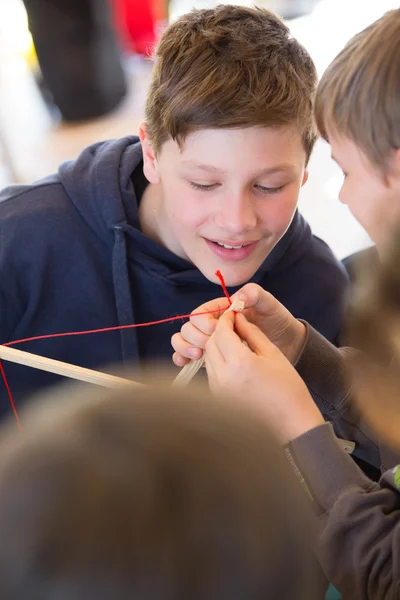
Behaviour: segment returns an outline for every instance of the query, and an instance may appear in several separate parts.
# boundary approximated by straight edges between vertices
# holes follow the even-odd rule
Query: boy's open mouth
[[[229,240],[230,241],[212,240],[204,238],[207,244],[213,252],[223,260],[234,261],[242,260],[251,254],[259,242],[259,240],[255,241],[245,241],[241,243]]]

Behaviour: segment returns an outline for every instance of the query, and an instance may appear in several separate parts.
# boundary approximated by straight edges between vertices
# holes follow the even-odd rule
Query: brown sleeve
[[[345,377],[345,370],[346,358],[356,351],[350,348],[337,348],[327,340],[306,322],[302,321],[306,327],[306,340],[298,358],[295,364],[296,369],[299,373],[307,385],[315,401],[319,401],[321,412],[324,407],[328,410],[333,406],[337,406],[345,402],[349,395],[349,387],[346,382]]]
[[[308,324],[305,323],[307,330],[306,340],[295,366],[298,372],[306,384],[315,402],[326,420],[331,423],[337,436],[356,443],[354,454],[365,461],[380,469],[381,465],[378,442],[374,437],[359,412],[351,402],[350,387],[346,380],[345,373],[346,360],[356,351],[350,348],[337,348],[328,341]]]
[[[309,431],[292,442],[287,449],[287,455],[298,476],[307,490],[319,518],[318,557],[327,577],[347,600],[392,600],[400,598],[400,497],[399,493],[400,479],[400,467],[385,474],[378,484],[368,479],[339,445],[331,427],[326,424]]]

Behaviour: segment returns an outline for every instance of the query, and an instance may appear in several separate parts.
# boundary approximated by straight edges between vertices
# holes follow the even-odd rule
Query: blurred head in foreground
[[[353,297],[348,328],[348,342],[363,351],[357,354],[351,364],[351,375],[357,404],[373,428],[394,448],[400,449],[400,296],[400,222],[394,225],[393,234],[387,243],[387,249],[378,264],[360,261],[359,268],[359,282]]]
[[[73,388],[54,390],[40,403],[35,402],[24,414],[22,433],[15,433],[15,427],[3,427],[0,433],[0,599],[5,600],[167,600],[285,600],[312,597],[305,588],[309,581],[311,559],[305,544],[302,502],[279,449],[263,425],[245,411],[227,401],[213,399],[203,390],[179,391],[163,387],[122,391]]]

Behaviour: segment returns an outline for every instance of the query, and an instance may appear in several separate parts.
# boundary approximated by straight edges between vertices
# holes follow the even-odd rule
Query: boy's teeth
[[[227,249],[239,249],[243,247],[243,245],[236,246],[232,246],[225,244],[224,244],[217,242],[217,244]]]

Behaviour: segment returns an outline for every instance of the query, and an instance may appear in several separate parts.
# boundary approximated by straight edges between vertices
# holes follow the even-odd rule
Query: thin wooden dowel
[[[105,387],[112,388],[131,387],[133,386],[144,385],[137,382],[100,372],[40,356],[13,348],[0,345],[0,359],[60,375],[70,378]]]

